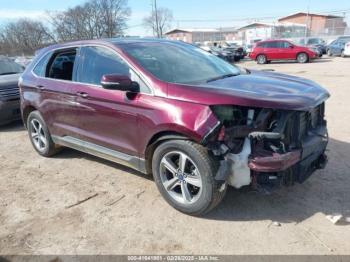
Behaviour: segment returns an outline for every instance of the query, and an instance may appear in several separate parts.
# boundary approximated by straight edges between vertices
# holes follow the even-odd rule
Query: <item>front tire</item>
[[[59,149],[54,143],[52,140],[51,136],[46,124],[41,115],[38,111],[34,111],[29,114],[27,121],[28,132],[30,140],[35,150],[42,156],[49,157],[55,154],[59,151]]]
[[[220,203],[226,192],[226,184],[215,180],[215,176],[217,172],[219,165],[218,161],[214,160],[208,153],[207,149],[200,145],[190,141],[182,140],[173,140],[165,142],[158,146],[153,155],[152,167],[154,179],[161,194],[170,205],[181,212],[192,215],[201,215],[207,213]]]
[[[309,60],[309,56],[305,53],[300,53],[297,55],[297,59],[298,63],[307,63]]]
[[[341,53],[341,57],[344,58],[345,56],[344,50],[342,50]]]
[[[330,49],[327,50],[327,54],[330,58],[332,55],[332,53]]]

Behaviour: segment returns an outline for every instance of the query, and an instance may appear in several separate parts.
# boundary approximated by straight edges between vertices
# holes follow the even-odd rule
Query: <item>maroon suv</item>
[[[182,212],[198,215],[208,211],[220,203],[225,194],[228,185],[238,188],[249,185],[256,189],[267,188],[276,185],[288,185],[303,181],[317,169],[325,166],[326,160],[325,151],[328,141],[326,123],[324,117],[325,101],[329,96],[327,91],[312,81],[296,77],[269,72],[252,71],[236,67],[197,47],[180,42],[162,40],[130,39],[120,40],[113,39],[69,43],[56,45],[40,50],[32,63],[25,71],[20,80],[21,105],[22,115],[34,148],[42,156],[52,156],[63,147],[68,147],[127,165],[144,173],[152,174],[160,192],[171,205]]]

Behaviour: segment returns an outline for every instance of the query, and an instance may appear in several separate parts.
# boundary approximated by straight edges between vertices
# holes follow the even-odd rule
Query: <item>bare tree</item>
[[[143,20],[145,27],[152,30],[154,36],[155,36],[159,38],[163,37],[164,33],[171,27],[171,24],[173,20],[173,15],[171,10],[166,8],[157,8],[155,4],[155,6],[150,15],[144,18]]]
[[[92,2],[95,7],[99,9],[101,16],[101,21],[104,26],[104,35],[107,37],[114,37],[123,34],[124,30],[126,27],[126,22],[131,13],[130,7],[127,7],[127,0],[93,0]]]
[[[123,32],[126,27],[126,22],[131,13],[127,0],[90,0],[83,4],[59,13],[49,13],[51,23],[53,27],[58,40],[59,41],[90,39],[105,37],[115,37],[123,34]]]
[[[89,0],[84,3],[60,12],[47,12],[49,19],[51,31],[45,26],[43,22],[26,19],[21,19],[15,22],[5,24],[0,31],[0,53],[6,54],[13,53],[31,53],[40,48],[55,42],[61,42],[73,40],[92,39],[107,37],[115,37],[123,34],[126,27],[126,22],[131,13],[127,0]]]
[[[1,49],[5,50],[14,51],[20,51],[23,53],[31,53],[36,50],[52,42],[53,38],[48,29],[42,22],[28,19],[20,19],[20,20],[6,24],[2,29],[0,35]]]

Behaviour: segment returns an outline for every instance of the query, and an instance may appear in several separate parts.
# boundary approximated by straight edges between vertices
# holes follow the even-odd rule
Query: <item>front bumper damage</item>
[[[253,110],[247,113],[248,117],[249,121],[244,125],[225,128],[225,134],[221,136],[221,141],[214,144],[208,145],[215,156],[221,157],[220,166],[215,179],[225,181],[230,185],[236,188],[248,185],[255,187],[261,186],[292,185],[296,182],[303,183],[315,170],[324,168],[327,162],[327,158],[325,152],[328,142],[328,137],[326,125],[324,118],[324,103],[309,112],[302,112],[280,111],[276,113],[271,110],[262,109],[258,113]],[[234,146],[240,141],[242,141],[239,150]]]

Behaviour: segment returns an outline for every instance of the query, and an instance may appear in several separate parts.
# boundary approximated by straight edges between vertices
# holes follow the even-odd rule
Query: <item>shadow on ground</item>
[[[25,130],[22,120],[19,120],[12,122],[5,125],[0,126],[0,133],[3,132],[14,132],[21,131]]]
[[[329,162],[326,169],[317,171],[306,181],[302,184],[297,183],[291,187],[282,187],[270,195],[263,195],[252,191],[246,188],[239,190],[229,187],[226,197],[219,206],[204,217],[204,219],[235,221],[255,221],[268,219],[274,221],[283,222],[298,223],[318,213],[326,215],[330,215],[339,213],[350,218],[350,193],[349,189],[350,181],[350,143],[333,139],[330,139],[328,150]],[[64,159],[81,158],[97,162],[149,180],[153,180],[152,176],[143,174],[132,169],[103,159],[70,149],[66,148],[54,157],[58,159]],[[0,127],[0,132],[12,132],[25,130],[21,121]],[[340,223],[340,225],[349,225],[349,223]]]
[[[226,196],[222,203],[214,210],[204,217],[207,219],[236,221],[253,221],[269,219],[273,221],[294,223],[298,223],[318,213],[326,215],[338,214],[339,213],[350,218],[350,193],[349,189],[350,181],[350,162],[348,162],[350,154],[350,144],[342,141],[331,139],[328,148],[329,163],[325,169],[316,171],[309,179],[302,184],[297,183],[291,187],[283,187],[276,191],[270,195],[263,195],[246,189],[236,190],[230,187]],[[350,225],[346,222],[344,223],[339,223],[339,225]]]
[[[121,171],[129,173],[149,180],[153,180],[153,176],[144,174],[126,166],[106,160],[83,152],[78,151],[68,148],[64,148],[63,150],[53,157],[59,159],[74,159],[72,158],[85,159],[91,161],[97,162],[104,165],[121,170]]]

